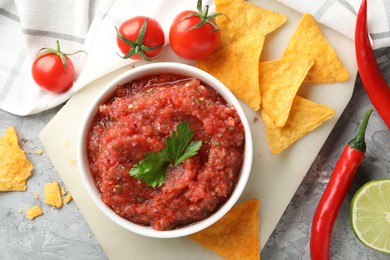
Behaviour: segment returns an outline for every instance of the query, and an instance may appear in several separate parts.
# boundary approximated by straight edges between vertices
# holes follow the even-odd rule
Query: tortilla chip
[[[264,41],[264,35],[258,34],[254,34],[238,41],[216,52],[204,60],[198,62],[197,67],[213,75],[223,83],[240,99],[250,106],[255,111],[259,110],[261,101],[260,91],[258,83],[259,64],[259,60]]]
[[[28,178],[31,174],[33,168],[32,164],[28,161],[23,150],[18,146],[18,139],[14,127],[10,126],[6,129],[5,134],[1,137],[0,142],[0,192],[9,191],[26,191],[26,182]]]
[[[265,35],[275,30],[285,23],[287,19],[286,16],[266,10],[251,3],[241,0],[215,0],[216,11],[224,14],[217,17],[216,20],[221,32],[220,47],[223,48],[240,39],[250,35],[259,33]]]
[[[72,202],[73,197],[69,194],[67,194],[64,199],[64,201],[67,205],[71,200]]]
[[[27,218],[32,220],[33,219],[39,216],[43,215],[43,210],[37,205],[33,206],[32,208],[28,208],[26,212],[26,214]]]
[[[190,235],[189,238],[227,259],[235,259],[239,260],[246,259],[260,259],[259,232],[259,215],[258,217],[259,202],[257,199],[253,198],[233,207],[225,216],[211,226],[197,233]]]
[[[281,60],[261,62],[259,66],[259,83],[262,100],[261,106],[273,120],[278,127],[282,127],[286,124],[294,98],[307,73],[313,64],[313,60],[310,58],[287,58]]]
[[[304,82],[323,83],[327,83],[347,81],[349,78],[349,74],[345,67],[342,64],[336,53],[323,35],[318,25],[312,15],[308,14],[304,14],[299,24],[290,41],[288,46],[283,55],[283,57],[308,57],[314,59],[314,64],[308,73]]]
[[[316,103],[298,96],[296,96],[293,103],[287,123],[283,128],[277,127],[272,119],[265,110],[262,110],[262,115],[266,128],[267,138],[272,154],[279,154],[293,143],[301,138],[306,134],[321,125],[325,121],[330,118],[335,114],[335,110],[326,106]]]
[[[52,206],[56,208],[61,208],[63,204],[62,197],[60,189],[58,182],[52,182],[54,183],[49,183],[44,186],[44,189],[45,203]]]

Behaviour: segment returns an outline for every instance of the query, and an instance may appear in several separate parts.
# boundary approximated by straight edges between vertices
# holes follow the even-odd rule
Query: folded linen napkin
[[[161,23],[167,39],[170,25],[175,16],[181,11],[189,9],[195,10],[197,0],[89,0],[69,0],[65,1],[55,0],[1,0],[0,6],[0,109],[19,115],[25,115],[37,113],[51,108],[64,102],[76,92],[92,81],[114,70],[134,62],[130,59],[122,60],[117,54],[118,50],[115,42],[116,33],[114,28],[130,17],[141,15],[153,17]],[[31,75],[31,65],[38,50],[43,47],[54,47],[57,39],[61,41],[61,49],[65,52],[71,52],[82,49],[89,54],[79,54],[71,57],[75,66],[77,77],[71,90],[62,94],[54,94],[41,89],[34,82]],[[352,38],[359,0],[322,0],[312,1],[278,0],[301,12],[311,12],[319,21]],[[372,35],[376,47],[390,45],[389,19],[390,5],[387,0],[370,0],[369,7],[369,14],[370,28],[373,28]],[[213,0],[204,0],[203,5],[210,4],[212,12],[213,6]]]

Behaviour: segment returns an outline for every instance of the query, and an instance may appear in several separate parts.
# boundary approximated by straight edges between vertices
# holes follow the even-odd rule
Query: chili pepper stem
[[[373,110],[371,107],[366,113],[362,121],[357,134],[356,134],[355,138],[351,140],[348,144],[351,148],[356,149],[362,152],[366,152],[365,134],[369,119],[373,111]]]

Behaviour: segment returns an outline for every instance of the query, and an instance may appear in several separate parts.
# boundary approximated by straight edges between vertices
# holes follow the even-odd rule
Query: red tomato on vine
[[[82,51],[77,51],[73,53],[69,54],[65,53],[60,50],[60,45],[58,40],[56,41],[57,47],[56,49],[48,48],[43,48],[38,52],[35,60],[32,65],[32,76],[35,82],[41,87],[49,91],[57,93],[65,92],[71,88],[73,84],[75,77],[75,72],[73,63],[68,56]]]
[[[153,59],[157,58],[163,47],[165,40],[164,32],[160,24],[155,19],[143,16],[138,16],[129,19],[122,23],[119,28],[115,28],[117,32],[117,44],[120,50],[123,54],[125,55],[121,57],[125,59],[129,58],[137,60],[143,59],[149,61]]]
[[[198,60],[203,59],[215,52],[218,47],[220,40],[220,31],[214,19],[222,13],[217,13],[210,15],[208,15],[209,6],[207,4],[204,12],[202,9],[202,1],[198,0],[197,5],[198,12],[192,11],[184,11],[176,16],[171,25],[169,35],[169,39],[172,50],[180,57],[192,60]]]

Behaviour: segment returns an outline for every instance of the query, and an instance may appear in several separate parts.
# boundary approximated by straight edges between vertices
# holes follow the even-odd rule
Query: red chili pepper
[[[359,73],[364,87],[373,105],[390,130],[390,90],[378,66],[369,38],[367,23],[367,1],[363,0],[359,11],[357,17],[355,35],[355,42],[356,56]]]
[[[336,164],[327,186],[318,204],[312,221],[310,247],[311,256],[312,260],[328,260],[329,258],[330,246],[332,231],[338,212],[352,182],[359,166],[364,156],[366,149],[365,138],[364,138],[369,118],[373,110],[374,109],[369,109],[365,114],[358,132],[354,139],[352,139],[344,149],[339,159]]]

